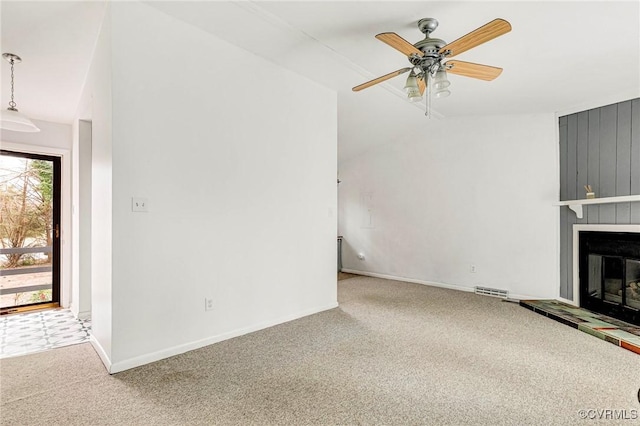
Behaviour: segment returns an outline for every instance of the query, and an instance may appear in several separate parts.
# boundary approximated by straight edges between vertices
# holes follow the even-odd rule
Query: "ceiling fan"
[[[423,18],[418,23],[418,28],[425,35],[425,39],[412,44],[393,32],[380,33],[374,37],[406,55],[412,66],[403,68],[354,87],[352,89],[354,93],[410,71],[405,87],[409,100],[414,102],[421,100],[427,86],[431,85],[430,91],[437,97],[447,97],[450,93],[448,89],[449,82],[446,78],[446,72],[488,81],[493,80],[501,74],[502,68],[462,61],[448,59],[511,31],[510,23],[502,19],[496,19],[486,24],[448,44],[441,39],[429,37],[431,33],[438,27],[438,21],[433,18]]]

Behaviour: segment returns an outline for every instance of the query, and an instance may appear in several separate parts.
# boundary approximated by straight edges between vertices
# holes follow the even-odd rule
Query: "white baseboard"
[[[343,272],[386,279],[420,284],[430,286],[468,292],[473,292],[476,290],[472,287],[468,287],[451,284],[440,283],[436,282],[403,277],[358,270],[343,268],[341,271]],[[509,292],[508,297],[512,299],[527,300],[549,299],[551,298],[544,298],[527,295],[515,294]]]
[[[559,296],[555,298],[557,300],[564,303],[574,306],[579,307],[578,303],[572,300],[566,299],[562,297]]]
[[[414,283],[436,287],[444,288],[461,291],[470,292],[474,292],[474,288],[466,287],[455,285],[435,282],[403,277],[396,276],[365,271],[356,270],[343,268],[342,271],[343,272],[380,278],[392,280],[399,281]]]
[[[323,306],[310,309],[293,314],[240,329],[235,330],[203,339],[175,346],[114,363],[110,365],[109,372],[113,374],[163,359],[183,353],[236,337],[284,323],[310,315],[338,307],[338,303],[336,302]]]
[[[90,335],[90,342],[96,352],[103,363],[105,367],[110,374],[113,372],[111,370],[112,366],[111,361],[107,355],[106,352],[98,340],[92,335]]]
[[[544,298],[542,297],[532,296],[528,295],[516,294],[508,293],[508,298],[512,299],[521,300],[547,300],[554,299],[551,297]]]

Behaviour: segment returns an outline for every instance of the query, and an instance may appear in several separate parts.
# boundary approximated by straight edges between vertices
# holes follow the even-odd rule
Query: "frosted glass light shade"
[[[26,117],[17,110],[6,109],[2,109],[0,112],[0,128],[6,130],[22,132],[38,132],[41,130],[36,126]]]
[[[421,93],[420,95],[420,90],[415,76],[412,72],[407,79],[406,84],[404,88],[408,96],[409,101],[413,102],[417,102],[423,99]]]
[[[422,96],[418,88],[413,89],[413,88],[407,91],[408,98],[410,102],[418,102],[422,100]]]
[[[442,70],[440,70],[436,72],[433,88],[437,90],[446,88],[451,84],[448,80],[446,75],[446,71]]]
[[[435,97],[438,98],[443,98],[447,97],[452,93],[447,89],[442,89],[440,90],[435,92]]]

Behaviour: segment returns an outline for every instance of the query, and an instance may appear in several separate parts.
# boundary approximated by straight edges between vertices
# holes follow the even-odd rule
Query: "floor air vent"
[[[508,298],[508,294],[507,290],[496,289],[492,288],[476,286],[475,289],[475,293],[477,294],[495,297],[502,298]]]

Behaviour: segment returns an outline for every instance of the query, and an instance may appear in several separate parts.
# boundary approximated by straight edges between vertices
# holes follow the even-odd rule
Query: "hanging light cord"
[[[9,103],[10,108],[9,109],[13,111],[17,111],[16,106],[16,104],[14,100],[14,59],[10,59],[11,69],[11,100]]]

